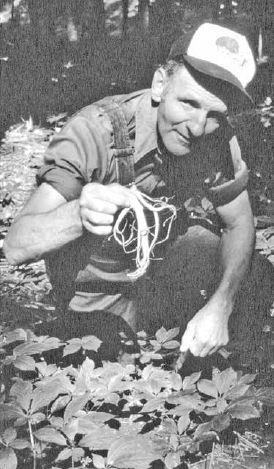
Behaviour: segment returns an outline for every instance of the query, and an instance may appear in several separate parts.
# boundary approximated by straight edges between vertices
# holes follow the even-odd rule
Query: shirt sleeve
[[[37,175],[37,182],[40,186],[44,181],[53,187],[68,201],[76,199],[80,196],[82,188],[85,184],[89,182],[102,180],[106,171],[107,164],[106,149],[106,142],[103,135],[103,131],[99,119],[89,118],[85,115],[78,114],[67,123],[59,133],[55,134],[49,145],[44,158],[44,164],[39,171]]]
[[[212,202],[215,207],[224,205],[229,203],[236,198],[247,188],[248,180],[248,170],[246,165],[241,156],[241,152],[239,144],[235,135],[233,135],[229,141],[229,149],[228,147],[229,156],[227,155],[229,159],[227,166],[228,171],[218,170],[204,180],[204,187],[207,198]]]

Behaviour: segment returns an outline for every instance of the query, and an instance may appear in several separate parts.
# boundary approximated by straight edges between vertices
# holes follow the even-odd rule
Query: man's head
[[[251,99],[245,89],[255,74],[255,62],[251,50],[245,37],[226,28],[216,25],[206,23],[200,26],[187,44],[181,37],[174,43],[170,52],[167,64],[156,71],[152,83],[152,100],[158,104],[158,130],[162,141],[167,150],[176,156],[183,156],[189,153],[192,145],[199,138],[215,131],[231,109],[241,109],[245,107],[250,107]]]

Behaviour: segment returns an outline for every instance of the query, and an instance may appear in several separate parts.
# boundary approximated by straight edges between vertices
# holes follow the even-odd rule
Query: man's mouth
[[[176,134],[177,134],[179,139],[184,145],[185,146],[189,147],[191,144],[191,140],[185,136],[180,133],[180,132],[176,130]]]

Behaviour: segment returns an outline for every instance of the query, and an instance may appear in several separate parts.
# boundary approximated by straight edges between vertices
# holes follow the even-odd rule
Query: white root
[[[172,223],[176,217],[177,211],[175,206],[167,202],[167,199],[163,198],[154,199],[142,193],[134,185],[130,187],[131,193],[131,207],[123,209],[120,213],[115,223],[113,230],[113,235],[115,239],[123,248],[126,253],[131,253],[136,252],[136,270],[127,274],[129,277],[137,279],[145,273],[150,263],[150,260],[153,255],[153,251],[156,245],[162,243],[168,239],[170,234]],[[162,226],[168,228],[164,239],[159,239],[160,233],[160,212],[169,211],[170,215],[163,221]],[[144,211],[153,213],[154,223],[150,228]],[[127,220],[130,216],[132,221]],[[134,247],[130,249],[133,244]]]

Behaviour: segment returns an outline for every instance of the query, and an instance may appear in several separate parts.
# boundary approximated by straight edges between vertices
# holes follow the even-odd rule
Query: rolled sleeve
[[[107,143],[104,138],[101,122],[93,116],[94,112],[90,112],[90,117],[86,110],[85,115],[79,114],[72,118],[59,133],[55,134],[46,152],[44,159],[44,164],[39,171],[37,175],[37,184],[39,185],[45,182],[49,184],[57,190],[68,201],[76,199],[80,196],[83,187],[87,182],[99,181],[103,179],[107,166],[107,158],[106,153]]]

